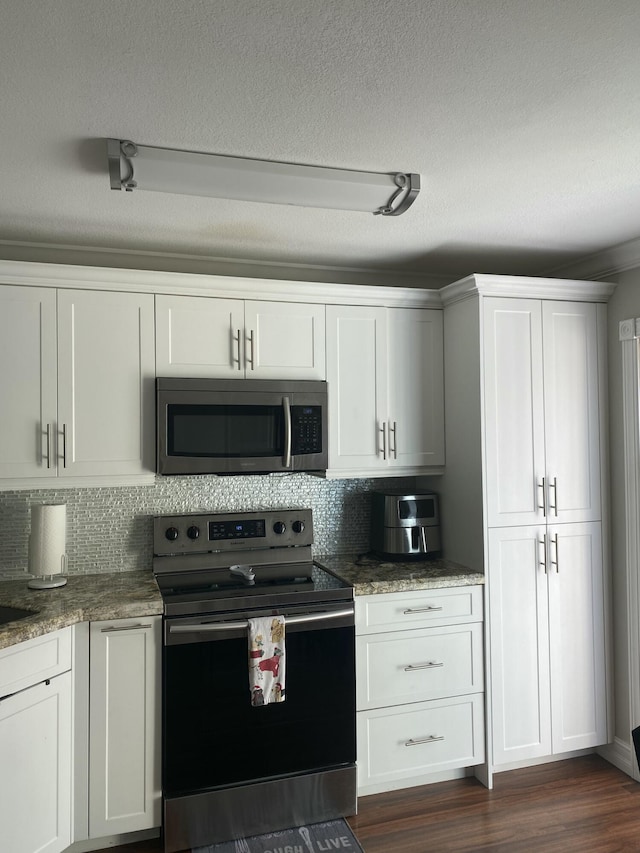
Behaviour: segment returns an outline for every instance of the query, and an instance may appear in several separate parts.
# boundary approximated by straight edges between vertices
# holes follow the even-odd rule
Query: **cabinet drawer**
[[[72,642],[72,628],[68,627],[9,647],[0,651],[0,697],[14,693],[71,669]]]
[[[356,634],[367,634],[383,631],[396,631],[408,628],[418,628],[433,625],[449,625],[483,620],[483,587],[479,585],[469,586],[441,588],[430,590],[359,596],[355,598]]]
[[[382,709],[359,712],[357,716],[358,762],[358,787],[360,793],[368,787],[400,787],[396,783],[406,780],[415,780],[440,772],[480,764],[484,759],[484,725],[483,694],[446,700],[411,704],[400,709]]]
[[[481,622],[464,625],[359,636],[356,642],[357,666],[357,706],[359,710],[475,693],[483,690],[483,639]]]

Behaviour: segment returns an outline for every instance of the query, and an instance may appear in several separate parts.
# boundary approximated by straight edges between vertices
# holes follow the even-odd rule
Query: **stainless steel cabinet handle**
[[[151,628],[151,624],[143,624],[139,623],[137,624],[122,626],[117,626],[102,628],[100,632],[104,633],[118,632],[120,631],[133,630]]]
[[[429,605],[422,608],[411,608],[403,610],[403,614],[410,614],[427,612],[440,611],[444,610],[442,606],[435,606]]]
[[[66,468],[67,466],[67,460],[66,456],[67,446],[67,426],[65,422],[62,427],[63,451],[62,455],[63,459],[63,467]]]
[[[51,467],[51,424],[47,422],[46,427],[46,450],[47,468],[50,469]]]
[[[228,622],[186,625],[170,625],[168,630],[172,633],[214,633],[229,630],[248,629],[248,621],[236,621],[234,622]],[[297,616],[285,617],[285,625],[302,624],[310,623],[345,617],[353,616],[354,612],[353,608],[337,611]]]
[[[250,352],[248,361],[251,367],[251,370],[255,370],[254,357],[255,342],[254,337],[254,330],[250,330],[249,336]]]
[[[241,330],[237,329],[235,335],[232,335],[232,339],[236,346],[236,351],[238,357],[234,358],[232,353],[232,360],[237,362],[237,368],[240,372],[242,366],[241,365]]]
[[[538,540],[538,545],[542,546],[543,552],[543,560],[539,561],[539,565],[543,567],[546,575],[547,573],[547,534],[545,533],[542,540]]]
[[[551,559],[551,565],[555,566],[556,573],[559,573],[559,560],[558,539],[558,535],[557,533],[553,535],[552,540],[554,546],[555,552],[555,560]]]
[[[432,661],[422,664],[413,664],[405,666],[404,669],[405,672],[428,669],[433,668],[443,667],[445,663],[441,662]]]
[[[547,516],[546,495],[546,479],[547,478],[543,477],[541,483],[537,483],[537,489],[542,489],[542,505],[538,504],[537,507],[543,511],[543,516]]]
[[[285,433],[285,439],[284,443],[285,447],[285,451],[283,459],[283,465],[286,469],[291,467],[292,448],[292,429],[290,403],[289,397],[284,396],[283,399]]]
[[[397,441],[396,434],[397,428],[397,424],[394,420],[393,426],[389,425],[389,451],[390,455],[393,454],[393,458],[397,460]],[[393,447],[391,444],[391,437],[393,434]]]
[[[549,489],[553,489],[554,497],[554,502],[552,506],[550,499],[549,501],[550,509],[553,510],[555,516],[557,517],[558,513],[558,504],[557,483],[557,479],[555,476],[553,479],[553,484],[550,484]]]
[[[382,450],[383,460],[387,460],[387,443],[386,426],[386,422],[382,422],[382,426],[378,427],[378,431],[382,434]]]
[[[403,744],[407,747],[413,746],[445,740],[444,736],[428,736],[428,737],[416,739],[410,739]]]

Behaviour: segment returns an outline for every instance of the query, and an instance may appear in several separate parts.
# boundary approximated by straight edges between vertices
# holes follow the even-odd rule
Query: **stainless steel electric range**
[[[154,518],[154,571],[164,602],[163,695],[163,834],[166,853],[231,839],[355,814],[356,810],[355,659],[353,587],[312,562],[313,522],[309,508],[221,514],[192,514]],[[281,615],[285,618],[286,700],[256,708],[251,702],[248,674],[248,618]]]

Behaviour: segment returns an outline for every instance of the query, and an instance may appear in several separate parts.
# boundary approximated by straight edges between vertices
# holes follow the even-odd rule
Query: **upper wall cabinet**
[[[529,524],[596,521],[601,518],[598,345],[596,303],[503,298],[488,298],[483,301],[487,475],[487,506],[489,527]]]
[[[269,302],[203,297],[157,295],[156,300],[156,368],[158,376],[277,379],[325,379],[325,305],[284,302]]]
[[[0,431],[0,478],[41,478],[114,475],[125,476],[145,474],[153,469],[153,379],[154,375],[153,296],[144,294],[11,286],[0,286],[0,356],[4,365],[15,365],[15,370],[2,370],[0,389],[4,403]]]
[[[443,336],[442,312],[438,310],[348,306],[327,306],[327,378],[329,383],[330,417],[329,475],[348,476],[401,476],[444,465]]]

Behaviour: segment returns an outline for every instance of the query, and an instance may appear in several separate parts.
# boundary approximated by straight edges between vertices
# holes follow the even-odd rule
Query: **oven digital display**
[[[238,520],[209,522],[209,540],[212,541],[255,538],[265,537],[265,519],[253,520]]]

